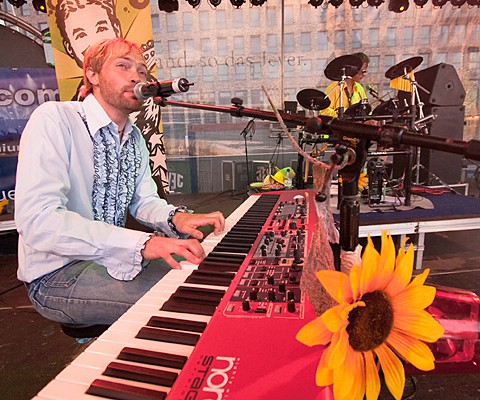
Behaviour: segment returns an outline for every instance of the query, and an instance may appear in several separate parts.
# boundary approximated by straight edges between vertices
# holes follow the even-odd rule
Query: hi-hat
[[[331,80],[336,81],[341,81],[343,76],[351,77],[357,74],[360,70],[363,64],[362,58],[352,55],[345,55],[336,58],[329,63],[326,68],[324,72],[326,77]]]
[[[302,107],[306,109],[319,111],[324,109],[328,107],[331,102],[329,98],[322,92],[318,90],[314,89],[303,89],[297,93],[296,97],[298,102]]]
[[[420,65],[424,58],[418,55],[417,57],[413,57],[403,61],[389,68],[385,74],[385,77],[389,79],[394,79],[406,74],[410,72]]]

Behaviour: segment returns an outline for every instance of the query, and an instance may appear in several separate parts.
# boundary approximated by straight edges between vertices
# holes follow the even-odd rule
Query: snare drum
[[[396,119],[399,115],[398,99],[394,98],[393,98],[383,102],[375,108],[372,114],[372,115],[377,116],[382,116],[391,117],[392,119]]]
[[[363,100],[360,102],[352,105],[346,110],[344,114],[347,116],[352,117],[359,117],[368,116],[370,113],[372,109],[371,105],[369,104],[367,100]]]

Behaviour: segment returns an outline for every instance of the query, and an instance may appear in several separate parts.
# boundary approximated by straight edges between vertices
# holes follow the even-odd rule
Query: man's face
[[[360,82],[366,74],[368,69],[368,63],[363,63],[363,64],[360,70],[357,74],[352,77],[353,80],[357,82]]]
[[[124,113],[126,116],[132,112],[140,110],[143,103],[144,102],[135,98],[134,91],[135,85],[139,82],[145,82],[147,77],[147,69],[140,53],[132,51],[122,56],[114,57],[107,59],[99,73],[90,72],[89,78],[93,85],[95,98],[100,102],[107,112],[112,111],[116,113]]]
[[[108,39],[117,37],[118,29],[115,29],[105,9],[98,5],[90,4],[71,13],[65,21],[65,28],[68,38],[64,43],[66,50],[77,62],[80,67],[83,63],[84,53],[88,46],[104,39]]]

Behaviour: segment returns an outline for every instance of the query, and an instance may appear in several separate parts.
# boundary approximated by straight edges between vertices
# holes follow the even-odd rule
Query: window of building
[[[278,22],[277,14],[277,10],[275,6],[267,6],[267,25],[270,26],[276,26]]]
[[[259,62],[252,62],[250,65],[250,78],[254,80],[257,80],[262,78],[261,63]]]
[[[370,47],[375,48],[379,47],[379,29],[377,28],[370,28],[369,31],[369,43]],[[395,13],[390,13],[393,14]]]
[[[284,10],[284,17],[285,25],[290,25],[294,23],[294,9],[292,5],[285,5]]]
[[[243,17],[243,13],[241,12],[233,12],[232,17],[233,28],[243,28],[244,26]],[[240,11],[239,9],[238,11]]]
[[[152,14],[151,16],[152,26],[152,30],[153,34],[158,34],[160,31],[160,26],[159,15],[157,14]]]
[[[223,37],[219,37],[218,39],[217,37],[217,55],[222,56],[226,56],[228,53],[228,45],[227,38]]]
[[[325,8],[321,7],[323,8],[317,9],[315,11],[316,16],[317,14],[318,22],[321,23],[325,23],[327,18],[326,19],[327,14],[327,10],[326,6]]]
[[[235,80],[246,80],[246,68],[245,64],[236,64],[235,67]]]
[[[471,73],[477,73],[480,69],[480,50],[477,46],[476,48],[469,48],[467,54],[468,54],[467,65],[470,72]]]
[[[414,30],[412,26],[407,26],[402,29],[403,31],[403,45],[405,46],[409,46],[413,45],[413,36]]]
[[[167,32],[175,32],[177,31],[176,18],[177,14],[171,13],[166,13],[166,28]]]
[[[286,53],[293,52],[295,51],[294,34],[295,33],[286,33],[284,36],[284,50]]]
[[[385,40],[386,46],[391,47],[397,46],[396,45],[396,28],[394,27],[388,27],[386,31],[386,36]]]
[[[437,63],[447,63],[447,53],[445,52],[438,52],[436,57]]]
[[[389,69],[391,67],[395,65],[395,55],[385,55],[384,58],[384,67],[385,71]]]
[[[354,49],[358,49],[362,47],[362,30],[360,29],[353,29],[352,32],[352,48]]]
[[[308,59],[302,59],[300,65],[300,75],[303,77],[307,77],[312,76],[312,60]]]
[[[213,67],[209,65],[204,65],[206,66],[202,66],[202,79],[207,82],[212,82],[213,80]]]
[[[212,46],[211,44],[212,42],[210,38],[202,38],[200,39],[201,55],[204,56],[210,56],[213,54],[212,50]]]
[[[233,41],[234,49],[234,54],[238,55],[242,55],[246,53],[245,52],[244,40],[243,36],[235,36]]]
[[[358,21],[356,22],[362,21],[363,17],[363,8],[352,8],[352,17],[353,21]]]
[[[311,40],[311,32],[301,32],[300,37],[300,42],[301,50],[304,51],[311,51],[312,47]]]
[[[185,12],[181,14],[183,15],[182,16],[183,30],[186,31],[191,31],[193,28],[193,16],[192,12]]]
[[[450,62],[457,70],[461,69],[462,65],[462,59],[463,53],[461,52],[450,52],[449,56]]]
[[[260,25],[260,8],[258,7],[252,7],[249,11],[248,15],[249,15],[250,22],[250,26],[253,27],[259,27]]]
[[[262,90],[254,89],[252,90],[251,91],[251,97],[252,107],[259,107],[263,106],[264,100],[264,94]]]
[[[420,53],[419,56],[423,57],[422,66],[422,68],[427,68],[430,64],[430,54],[428,53]]]
[[[345,47],[345,30],[336,30],[334,33],[334,45],[335,49],[344,49]]]
[[[452,38],[458,43],[462,43],[465,41],[466,35],[466,25],[464,24],[458,24],[454,25],[453,26]]]
[[[278,78],[279,64],[274,62],[275,63],[267,63],[267,77],[270,78]]]
[[[218,80],[221,81],[228,81],[229,79],[229,67],[225,64],[220,64],[217,66]]]
[[[231,104],[231,97],[232,99],[231,92],[229,91],[220,91],[218,97],[219,105],[228,106]]]
[[[431,27],[429,26],[422,26],[420,29],[420,41],[419,41],[421,45],[426,45],[430,44],[430,35]]]
[[[292,78],[295,77],[295,67],[292,63],[284,62],[284,77],[288,78]]]
[[[261,50],[260,35],[255,35],[250,37],[250,53],[253,54],[259,54]]]
[[[27,3],[26,3],[21,6],[21,14],[24,16],[29,16],[31,14],[30,9],[30,5]]]
[[[327,32],[325,31],[320,31],[318,32],[317,33],[317,49],[323,51],[329,50],[328,49],[328,43]]]
[[[312,19],[312,15],[314,15],[314,13],[312,13],[311,6],[312,5],[308,4],[304,3],[305,4],[301,4],[300,11],[300,20],[303,25],[310,24]]]
[[[370,55],[369,58],[370,59],[368,68],[369,74],[378,73],[379,71],[379,56],[375,55]]]
[[[162,42],[159,40],[155,40],[154,43],[154,49],[156,54],[159,55],[162,53],[163,49]]]
[[[448,43],[449,39],[449,25],[444,25],[440,26],[440,31],[439,33],[440,37],[438,38],[441,43]]]
[[[267,37],[267,51],[270,53],[276,53],[280,50],[279,49],[277,45],[277,35],[275,34],[268,34]]]
[[[215,11],[216,25],[217,29],[225,29],[226,27],[226,14],[225,10],[217,10]]]
[[[197,76],[197,73],[196,66],[189,66],[185,67],[185,74],[188,80],[195,81]]]

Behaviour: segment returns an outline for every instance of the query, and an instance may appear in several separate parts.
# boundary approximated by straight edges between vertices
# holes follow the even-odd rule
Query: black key
[[[136,362],[147,364],[156,365],[180,369],[182,369],[185,364],[187,360],[187,357],[178,355],[142,349],[137,348],[125,347],[119,354],[117,358],[121,360]]]
[[[85,392],[89,394],[117,400],[165,400],[167,393],[160,391],[132,386],[124,384],[102,380],[103,379],[96,379]]]
[[[152,316],[146,325],[152,327],[172,329],[195,332],[203,332],[207,325],[206,322],[199,321],[185,320],[173,318],[164,317],[156,316]]]
[[[107,367],[103,373],[103,375],[140,382],[149,383],[164,386],[171,387],[178,376],[178,373],[146,367],[116,362],[111,362]]]
[[[188,345],[193,346],[199,341],[200,335],[198,334],[190,333],[164,329],[148,327],[144,326],[140,330],[135,337],[141,339],[160,341],[170,343],[175,343]]]

